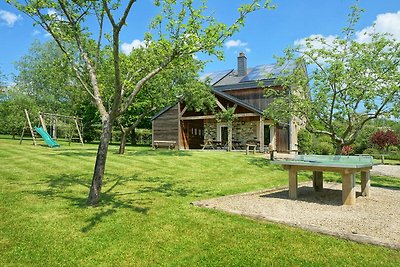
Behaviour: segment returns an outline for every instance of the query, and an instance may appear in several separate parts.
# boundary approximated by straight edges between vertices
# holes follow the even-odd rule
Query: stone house
[[[244,53],[240,53],[237,59],[237,70],[231,69],[206,74],[201,77],[210,81],[219,111],[232,107],[235,109],[235,119],[232,125],[232,131],[233,149],[243,149],[246,144],[256,144],[259,150],[263,151],[269,147],[276,151],[285,153],[297,151],[297,134],[300,127],[294,119],[283,125],[274,123],[263,116],[263,111],[271,101],[264,96],[263,87],[273,85],[275,90],[282,90],[281,86],[275,84],[275,78],[281,73],[283,68],[275,65],[262,65],[247,69],[247,59]],[[200,149],[207,143],[214,144],[214,148],[224,148],[228,138],[228,124],[217,120],[215,114],[203,112],[197,112],[188,110],[184,103],[179,102],[175,105],[166,108],[153,117],[152,122],[153,143],[157,141],[173,141],[178,149]]]

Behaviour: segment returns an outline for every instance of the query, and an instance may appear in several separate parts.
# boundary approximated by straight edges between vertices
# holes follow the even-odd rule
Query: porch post
[[[270,128],[270,143],[271,145],[270,149],[275,150],[276,150],[275,139],[276,141],[275,126],[272,122],[269,126]]]
[[[259,130],[260,152],[264,153],[263,152],[265,151],[264,146],[264,119],[261,115],[260,117],[259,122]]]

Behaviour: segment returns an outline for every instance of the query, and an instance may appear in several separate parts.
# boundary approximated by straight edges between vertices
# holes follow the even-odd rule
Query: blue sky
[[[295,1],[291,0],[275,0],[278,9],[267,11],[260,11],[250,15],[244,28],[227,41],[224,47],[226,61],[214,60],[206,66],[205,72],[236,68],[236,56],[241,51],[246,53],[249,67],[274,62],[273,55],[282,55],[282,51],[287,47],[296,43],[307,37],[318,34],[330,38],[341,33],[341,29],[346,25],[349,8],[355,2],[351,0],[328,0],[324,1],[312,0]],[[31,19],[1,0],[0,5],[0,70],[10,78],[12,73],[16,73],[13,62],[18,60],[27,53],[30,46],[35,39],[43,41],[49,40],[49,36],[38,26],[34,27]],[[360,6],[365,9],[360,21],[357,25],[357,31],[368,31],[372,25],[376,24],[377,31],[384,32],[392,32],[400,41],[400,0],[360,0]],[[133,8],[128,20],[128,25],[121,35],[121,48],[128,51],[141,43],[149,21],[156,15],[157,11],[151,4],[151,0],[140,0]],[[217,19],[227,23],[232,22],[236,16],[236,9],[244,0],[209,0],[209,7]]]

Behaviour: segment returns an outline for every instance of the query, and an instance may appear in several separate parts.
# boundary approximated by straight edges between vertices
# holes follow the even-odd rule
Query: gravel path
[[[400,249],[400,190],[372,187],[370,198],[360,196],[360,187],[356,186],[357,197],[355,205],[341,205],[341,184],[333,183],[324,183],[324,190],[320,192],[313,192],[312,182],[299,185],[297,201],[288,199],[288,189],[279,189],[235,195],[195,202],[193,204],[198,206],[222,210],[233,213],[274,222],[282,223],[312,231],[323,233],[363,243],[369,243],[386,246],[395,249]],[[395,167],[395,175],[399,174],[400,170]]]
[[[374,165],[371,171],[372,176],[373,175],[376,174],[381,175],[395,177],[400,178],[400,165]]]

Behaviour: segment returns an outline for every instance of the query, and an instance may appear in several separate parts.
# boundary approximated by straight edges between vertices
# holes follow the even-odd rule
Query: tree
[[[45,43],[41,43],[38,41],[34,41],[26,55],[22,56],[20,60],[15,63],[18,73],[14,80],[17,89],[20,93],[31,97],[42,110],[50,113],[75,114],[79,106],[88,97],[82,91],[81,86],[77,81],[68,62],[64,57],[63,53],[54,41],[49,41]]]
[[[388,148],[391,146],[395,146],[399,144],[400,143],[399,139],[395,133],[391,130],[388,130],[384,131],[378,131],[374,133],[371,137],[371,142],[377,146],[382,150],[388,151]]]
[[[187,55],[173,62],[150,81],[145,84],[137,96],[135,102],[130,106],[125,114],[120,117],[118,121],[121,131],[121,137],[119,153],[124,155],[127,137],[139,124],[143,119],[154,114],[167,106],[175,104],[178,101],[183,101],[189,109],[211,108],[215,101],[210,89],[207,85],[199,80],[199,76],[203,63],[198,60],[194,59],[191,55]],[[143,66],[143,62],[146,62],[145,67],[150,68],[159,65],[159,56],[164,51],[157,51],[152,48],[152,44],[148,44],[146,47],[134,49],[129,56],[124,59],[125,63],[121,69],[123,73],[129,71],[133,65],[138,67]],[[141,69],[144,73],[147,70],[142,67]],[[135,80],[129,82],[135,84]],[[130,66],[128,69],[126,65]],[[166,43],[165,45],[171,45]]]
[[[100,114],[102,123],[102,133],[99,144],[93,176],[87,203],[91,205],[96,205],[100,197],[108,149],[112,127],[118,117],[125,113],[134,101],[145,84],[163,70],[172,62],[185,56],[200,52],[222,58],[223,54],[221,48],[227,38],[231,36],[243,26],[246,16],[250,13],[261,8],[259,0],[253,0],[248,4],[243,4],[239,9],[238,19],[229,26],[219,22],[211,15],[206,14],[207,9],[206,2],[196,3],[192,0],[183,0],[179,1],[171,0],[155,0],[154,4],[161,8],[161,12],[152,22],[150,26],[151,32],[145,33],[145,40],[159,46],[159,52],[164,48],[165,52],[160,57],[160,64],[143,74],[131,88],[125,83],[141,69],[132,69],[128,77],[121,76],[120,34],[136,0],[131,0],[123,7],[123,1],[104,0],[100,1],[68,1],[64,0],[52,1],[25,1],[24,5],[16,1],[6,0],[33,19],[36,23],[44,28],[55,40],[74,69],[77,78],[83,87],[91,97]],[[103,59],[100,51],[102,47],[107,47],[113,60],[113,68],[110,72],[113,78],[112,85],[100,83],[98,69]],[[85,24],[89,18],[97,18],[97,31],[91,33]],[[104,92],[111,91],[111,105],[107,106]],[[112,30],[109,34],[102,32],[109,28]],[[104,90],[105,86],[110,86],[113,90]],[[165,46],[166,41],[172,43],[170,47]],[[267,7],[270,1],[266,1],[263,7]],[[70,53],[71,47],[77,53]]]
[[[14,140],[16,135],[21,133],[22,130],[26,123],[26,118],[24,113],[24,109],[28,110],[30,114],[38,114],[39,109],[34,100],[30,97],[26,95],[21,93],[13,87],[9,86],[7,91],[0,100],[0,113],[2,117],[0,121],[0,132],[2,133],[11,134]]]
[[[342,37],[338,36],[331,42],[321,37],[308,37],[304,45],[286,49],[284,57],[278,59],[280,66],[289,66],[277,80],[286,90],[280,91],[267,90],[267,96],[277,97],[266,111],[269,116],[278,121],[287,122],[290,118],[297,117],[305,123],[307,130],[313,133],[327,135],[335,146],[338,155],[344,146],[353,144],[363,127],[370,121],[380,117],[399,116],[400,104],[400,67],[400,43],[388,34],[368,33],[371,42],[361,43],[356,41],[354,27],[359,19],[361,11],[357,6],[353,6],[349,19],[349,26],[344,29]],[[309,71],[306,76],[306,66]]]
[[[5,92],[6,90],[5,86],[6,88],[6,85],[5,80],[6,80],[5,76],[2,72],[0,68],[0,101],[1,99],[1,94],[2,96]]]

